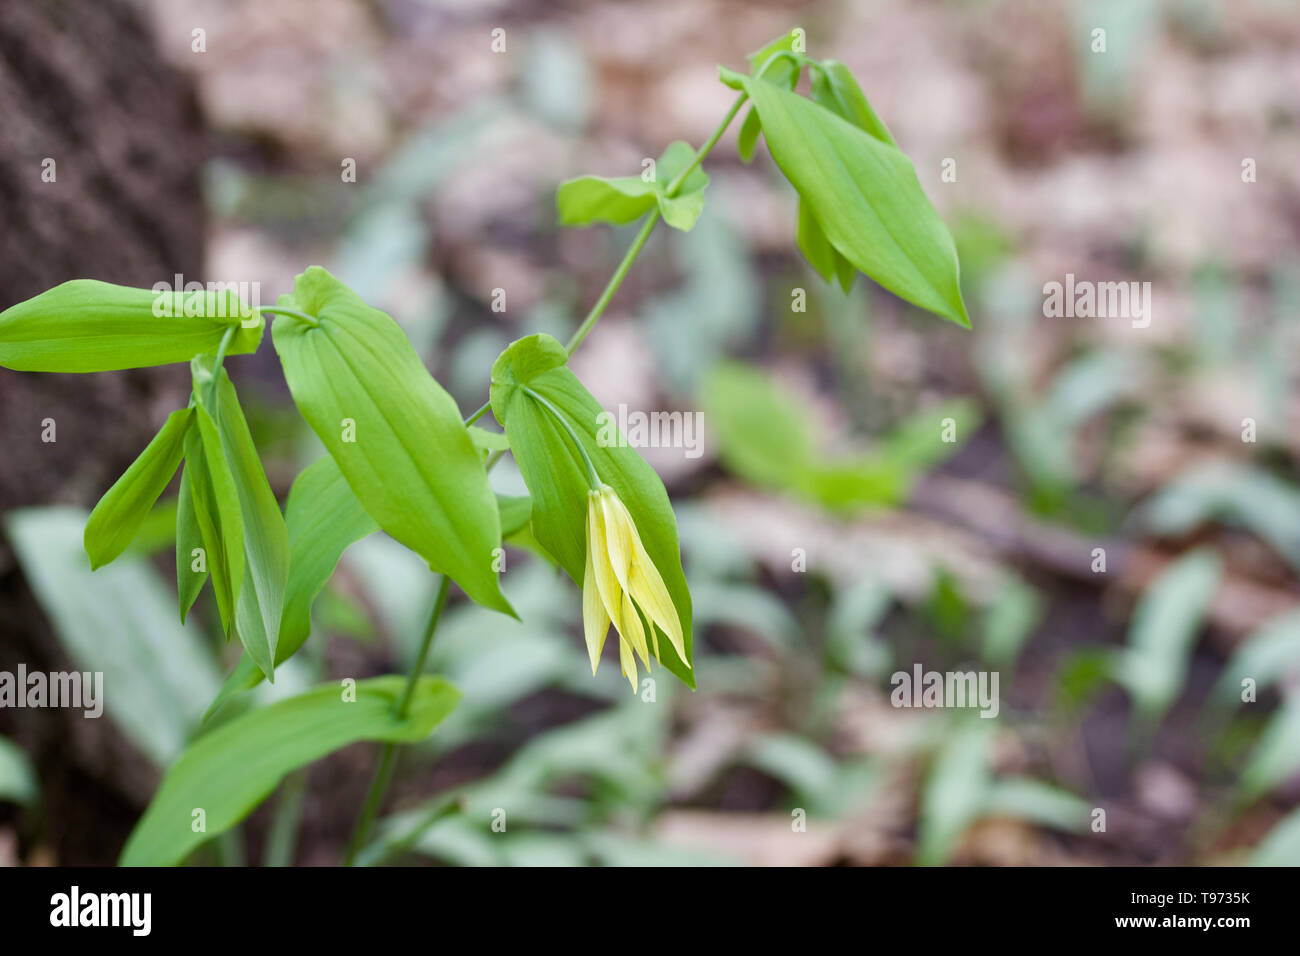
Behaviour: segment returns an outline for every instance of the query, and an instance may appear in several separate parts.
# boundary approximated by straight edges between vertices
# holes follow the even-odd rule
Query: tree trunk
[[[0,310],[67,280],[86,277],[145,288],[178,274],[201,279],[203,223],[199,176],[205,151],[203,130],[190,80],[159,61],[150,30],[133,0],[44,0],[0,4],[0,222]],[[187,368],[170,368],[78,375],[23,373],[0,369],[0,514],[22,506],[67,503],[90,507],[141,450],[170,410],[185,402]],[[0,834],[21,824],[23,854],[39,843],[61,863],[110,864],[155,779],[145,763],[110,726],[64,710],[0,710],[0,730],[35,758],[43,789],[39,813],[21,817],[0,803]],[[72,669],[22,578],[6,541],[0,535],[0,671]],[[54,420],[54,441],[42,441],[46,420]]]

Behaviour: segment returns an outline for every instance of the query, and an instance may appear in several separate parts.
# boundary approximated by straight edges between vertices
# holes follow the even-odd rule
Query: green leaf
[[[509,496],[497,494],[497,499],[501,522],[503,539],[507,538],[525,528],[530,522],[532,510],[532,503],[530,498],[526,496]]]
[[[235,825],[271,793],[285,775],[344,746],[361,740],[411,742],[422,740],[455,708],[460,693],[442,678],[422,677],[416,685],[408,718],[399,720],[395,712],[406,680],[396,675],[357,682],[354,700],[348,700],[349,691],[336,685],[323,686],[240,716],[196,740],[168,770],[155,797],[128,840],[119,862],[125,866],[162,866],[179,864],[198,845]],[[206,832],[195,832],[192,826],[196,809],[204,811]]]
[[[653,178],[648,181],[641,176],[610,178],[587,176],[567,181],[559,187],[556,200],[561,226],[585,226],[597,222],[624,224],[637,220],[657,205],[666,223],[685,232],[692,228],[703,206],[703,190],[708,184],[708,176],[697,166],[685,179],[674,197],[667,197],[667,187],[694,161],[695,151],[685,142],[677,141],[670,144],[655,164]]]
[[[316,326],[282,315],[273,324],[273,340],[297,406],[336,462],[353,492],[384,531],[423,557],[433,571],[450,575],[474,601],[492,609],[514,614],[500,590],[492,553],[501,540],[497,509],[482,461],[452,399],[426,370],[405,335],[389,316],[372,308],[323,269],[314,266],[296,278],[293,295],[281,298],[281,304],[315,317]]]
[[[202,532],[195,511],[194,498],[190,483],[191,466],[187,465],[182,471],[177,501],[176,524],[176,560],[177,586],[180,621],[184,623],[189,611],[209,576]],[[200,570],[195,570],[194,566],[201,554],[204,559]]]
[[[994,737],[992,722],[978,717],[959,723],[948,735],[934,758],[921,795],[916,860],[919,865],[933,866],[945,863],[956,850],[963,834],[984,810],[992,784],[992,776],[989,763]]]
[[[215,352],[228,329],[237,328],[226,353],[241,354],[256,351],[265,321],[229,290],[177,294],[120,286],[94,280],[78,279],[61,284],[0,313],[0,366],[22,371],[61,372],[89,372],[144,367],[188,361],[197,354]]]
[[[1161,535],[1176,537],[1187,535],[1206,522],[1218,520],[1230,525],[1243,527],[1275,548],[1294,569],[1300,570],[1300,492],[1291,484],[1257,466],[1222,462],[1214,462],[1191,469],[1165,485],[1144,502],[1135,519],[1143,527]]]
[[[801,397],[756,369],[737,363],[721,363],[712,370],[702,389],[702,401],[725,466],[742,478],[757,485],[794,494],[832,510],[843,511],[898,503],[906,497],[917,475],[958,448],[959,442],[943,440],[945,419],[951,418],[961,440],[973,435],[979,419],[978,409],[968,400],[951,401],[919,411],[882,438],[868,454],[829,458],[813,445],[810,425],[816,414]]]
[[[585,176],[563,182],[558,189],[556,199],[560,226],[585,226],[597,222],[624,224],[636,221],[656,205],[655,184],[634,176],[611,178]]]
[[[913,304],[968,327],[970,322],[960,293],[957,254],[950,234],[922,190],[911,163],[902,152],[811,101],[770,84],[745,78],[742,83],[759,113],[765,138],[776,162],[809,208],[831,245],[852,264],[886,288]]]
[[[762,75],[763,80],[791,89],[795,86],[805,58],[801,51],[795,51],[795,41],[800,35],[795,28],[771,41],[763,47],[747,56],[752,72],[756,73],[761,70],[771,57],[779,53],[793,53],[795,56],[781,58],[773,62]]]
[[[796,239],[799,249],[821,277],[828,282],[838,279],[844,292],[849,292],[857,271],[850,262],[831,245],[810,207],[801,196],[798,205]]]
[[[757,110],[751,107],[747,113],[738,135],[738,152],[743,162],[747,164],[752,161],[758,138],[761,133],[761,122]]]
[[[312,603],[331,577],[345,549],[353,543],[379,530],[379,526],[363,508],[344,478],[334,459],[326,456],[305,469],[294,482],[287,501],[286,517],[290,549],[289,574],[279,646],[276,655],[277,665],[288,658],[304,643],[310,632],[310,612]]]
[[[90,515],[84,532],[84,545],[93,569],[103,566],[118,557],[132,541],[155,503],[173,477],[181,462],[185,439],[192,417],[192,409],[186,408],[171,413],[161,429],[137,459],[103,496]]]
[[[1153,724],[1163,716],[1178,694],[1186,675],[1188,661],[1196,636],[1219,583],[1220,561],[1211,549],[1199,549],[1180,558],[1163,571],[1140,600],[1132,616],[1127,645],[1112,662],[1112,677],[1132,695],[1140,718]]]
[[[982,815],[1028,821],[1068,832],[1085,832],[1088,828],[1090,807],[1084,800],[1058,787],[1028,777],[1007,777],[997,779],[987,792]]]
[[[352,492],[333,458],[327,455],[300,472],[290,491],[285,518],[289,546],[288,573],[283,612],[274,659],[277,667],[299,650],[310,634],[312,604],[332,575],[343,552],[348,546],[380,529]],[[264,672],[250,655],[243,655],[208,710],[211,715],[230,697],[257,686],[263,680]]]
[[[702,403],[722,459],[728,468],[741,477],[762,487],[787,488],[798,487],[817,456],[807,422],[806,403],[762,373],[741,363],[720,363],[710,373],[702,389]]]
[[[177,499],[173,497],[159,499],[148,513],[126,552],[150,556],[174,549],[177,518]]]
[[[228,638],[235,623],[237,603],[244,577],[244,530],[239,498],[233,474],[224,452],[219,431],[207,408],[200,404],[195,408],[195,426],[188,431],[185,447],[185,471],[183,483],[187,477],[192,506],[191,513],[199,530],[207,568],[213,583],[213,590],[225,634]],[[188,588],[178,583],[183,608]]]
[[[180,752],[191,729],[197,725],[204,706],[219,686],[219,675],[205,638],[195,626],[182,627],[176,620],[167,588],[146,559],[129,553],[92,574],[83,549],[82,531],[87,515],[82,509],[61,506],[15,510],[5,516],[4,527],[25,578],[77,671],[102,672],[104,713],[149,761],[163,767]]]
[[[594,464],[600,480],[614,489],[629,510],[648,554],[662,576],[681,621],[688,661],[679,660],[669,640],[660,640],[663,665],[689,686],[695,687],[694,673],[688,665],[692,647],[691,602],[681,562],[675,519],[663,482],[638,453],[617,436],[603,434],[607,419],[601,407],[566,366],[567,355],[563,346],[550,336],[537,334],[515,341],[498,359],[492,369],[491,403],[495,417],[505,427],[516,460],[532,498],[532,530],[537,539],[581,588],[584,579],[586,548],[587,479],[584,465],[569,433],[555,419],[554,415],[521,388],[525,385],[555,407],[578,437]]]
[[[872,108],[852,74],[845,65],[837,61],[828,59],[816,62],[812,71],[811,98],[815,102],[868,133],[888,146],[897,148],[897,144],[886,126]]]
[[[239,638],[256,663],[272,681],[289,568],[290,552],[289,539],[283,515],[271,489],[234,388],[225,370],[221,369],[216,380],[214,417],[217,423],[223,458],[228,462],[238,500],[243,547],[243,579],[237,595],[235,620]],[[194,361],[197,400],[201,407],[208,389],[202,385],[202,375],[212,376],[197,357]]]
[[[985,660],[996,666],[1010,669],[1014,665],[1025,642],[1044,617],[1046,609],[1043,600],[1034,588],[1016,576],[1008,576],[1000,585],[986,609],[981,624],[982,638],[981,653]]]
[[[507,437],[504,433],[490,431],[477,425],[470,425],[468,429],[471,439],[476,447],[481,451],[489,452],[498,451],[504,451],[509,449],[509,442]]]

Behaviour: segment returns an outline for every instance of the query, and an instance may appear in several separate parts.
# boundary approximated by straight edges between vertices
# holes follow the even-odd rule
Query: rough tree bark
[[[179,273],[200,278],[203,234],[199,174],[205,151],[201,121],[190,79],[163,65],[141,10],[130,0],[24,0],[0,5],[0,310],[70,278],[91,278],[146,287]],[[183,402],[188,382],[185,368],[78,375],[20,373],[0,369],[0,514],[21,506],[69,502],[88,508],[141,450],[169,410]],[[0,804],[0,864],[18,829],[22,855],[51,855],[60,863],[110,863],[154,782],[153,773],[107,722],[55,711],[0,710],[0,729],[36,758],[43,791],[39,812],[22,816]],[[20,660],[36,671],[71,669],[18,570],[11,550],[0,535],[0,670],[12,670]],[[55,419],[56,442],[41,440],[43,419]]]

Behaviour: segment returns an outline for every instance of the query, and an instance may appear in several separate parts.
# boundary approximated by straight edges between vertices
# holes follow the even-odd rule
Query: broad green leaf
[[[165,767],[181,750],[191,729],[197,726],[204,706],[221,682],[205,637],[192,624],[186,628],[177,622],[167,587],[145,558],[128,554],[92,574],[82,545],[82,529],[87,516],[85,510],[63,506],[12,511],[4,519],[5,530],[27,582],[77,671],[103,673],[101,700],[105,714],[152,764]]]
[[[288,658],[303,644],[310,632],[310,610],[313,602],[332,575],[344,550],[353,543],[379,530],[379,526],[366,512],[343,477],[334,459],[326,456],[305,469],[294,482],[288,498],[286,516],[290,549],[289,574],[280,639],[276,655],[277,664]]]
[[[1180,558],[1163,571],[1142,597],[1132,616],[1127,645],[1112,662],[1112,677],[1132,694],[1139,717],[1150,723],[1156,723],[1173,703],[1185,679],[1188,659],[1202,622],[1219,583],[1220,561],[1211,550],[1199,549]]]
[[[530,497],[524,496],[509,496],[497,494],[497,499],[501,522],[503,539],[513,535],[527,526],[531,518],[532,505]]]
[[[467,427],[471,438],[476,447],[481,451],[491,452],[496,451],[504,451],[509,449],[509,442],[507,436],[500,432],[493,432],[479,426],[473,425]]]
[[[256,351],[265,321],[229,290],[177,294],[120,286],[94,280],[79,279],[66,282],[0,312],[0,366],[22,371],[63,372],[90,372],[152,366],[189,360],[197,354],[214,353],[228,329],[237,328],[226,354],[240,354]]]
[[[837,278],[844,292],[850,291],[857,269],[831,245],[807,202],[801,197],[798,204],[796,239],[799,249],[821,277],[828,283]]]
[[[845,65],[830,59],[816,62],[811,72],[811,99],[820,105],[873,136],[888,146],[897,148],[897,144],[886,126],[871,107],[856,80]]]
[[[408,742],[423,740],[455,707],[460,694],[442,678],[422,677],[417,684],[407,719],[399,719],[395,713],[406,678],[389,676],[358,682],[353,692],[337,685],[327,685],[240,716],[194,741],[168,770],[155,797],[128,840],[119,862],[125,866],[163,866],[180,864],[198,845],[235,825],[272,792],[284,776],[344,746],[362,740]],[[193,831],[194,810],[203,809],[207,832]]]
[[[6,738],[0,736],[0,802],[9,802],[25,805],[34,803],[39,793],[35,774],[30,762],[22,750]]]
[[[285,518],[289,546],[288,577],[278,643],[275,648],[275,663],[277,667],[299,650],[310,634],[312,604],[333,573],[343,552],[348,546],[379,529],[352,492],[333,458],[327,455],[301,472],[290,489]],[[209,708],[210,715],[232,696],[255,687],[265,678],[263,671],[250,655],[243,655]]]
[[[185,408],[171,413],[161,429],[137,459],[103,496],[90,515],[84,532],[84,545],[93,569],[103,566],[118,557],[130,544],[155,503],[173,477],[182,459],[185,437],[192,419],[192,408]]]
[[[569,434],[539,402],[521,388],[527,386],[555,408],[574,431],[594,463],[600,480],[615,489],[633,518],[649,556],[661,574],[681,620],[688,659],[692,648],[691,601],[682,567],[674,514],[662,481],[635,450],[622,441],[601,442],[603,410],[567,367],[565,347],[548,335],[533,335],[514,342],[498,359],[492,370],[491,402],[495,417],[506,428],[514,455],[532,498],[532,529],[535,536],[580,588],[585,577],[587,485],[585,468]],[[695,675],[686,662],[680,661],[667,638],[660,641],[663,666],[692,688]]]
[[[708,184],[708,176],[698,167],[692,170],[673,197],[667,195],[668,186],[694,159],[695,151],[685,142],[677,141],[670,144],[655,164],[653,177],[648,181],[642,176],[608,178],[587,176],[567,181],[558,188],[556,200],[561,226],[583,226],[598,222],[624,224],[637,220],[657,205],[667,224],[684,231],[691,229],[703,208],[703,190]]]
[[[783,86],[787,89],[794,89],[804,60],[802,49],[796,50],[796,42],[801,36],[800,28],[795,28],[771,41],[763,47],[747,56],[752,72],[756,74],[761,71],[771,58],[780,53],[791,53],[796,55],[773,60],[762,75],[764,81]]]
[[[796,86],[805,58],[801,56],[795,57],[784,57],[774,61],[762,75],[763,80],[791,90]],[[751,106],[742,124],[738,137],[738,152],[743,162],[749,164],[752,160],[758,137],[762,131],[762,123],[757,109]],[[759,71],[771,55],[784,51],[793,52],[793,32],[783,35],[748,57],[752,72]],[[743,75],[719,66],[721,79],[727,85],[739,91],[744,89]]]
[[[743,78],[743,86],[760,115],[764,135],[775,161],[809,207],[831,245],[857,268],[900,297],[966,327],[969,321],[959,287],[957,254],[951,236],[921,188],[910,160],[900,151],[813,102],[769,83]]]
[[[448,574],[479,604],[513,614],[500,589],[491,554],[501,541],[497,509],[482,460],[471,439],[454,401],[426,370],[405,335],[389,316],[372,308],[324,270],[314,266],[296,278],[293,296],[282,297],[280,304],[314,317],[316,325],[281,315],[273,324],[273,340],[297,406],[337,463],[350,488],[384,531],[423,557],[433,571]]]
[[[174,548],[178,506],[176,498],[160,498],[148,513],[126,552],[152,556]]]
[[[235,622],[239,596],[244,578],[244,528],[239,496],[232,471],[226,458],[219,431],[207,408],[199,404],[195,406],[195,427],[190,427],[185,444],[185,471],[183,483],[187,478],[192,506],[190,513],[199,529],[206,564],[225,634],[228,639]],[[190,584],[188,580],[184,586],[179,586],[183,607]],[[178,522],[184,512],[178,511]]]
[[[272,681],[289,568],[290,551],[288,534],[284,519],[264,471],[235,390],[225,370],[221,369],[215,382],[213,415],[220,436],[221,452],[229,467],[238,501],[243,547],[243,579],[237,595],[235,621],[241,642],[257,664]],[[194,359],[196,400],[202,408],[209,391],[208,383],[212,377],[201,359]]]
[[[564,226],[585,226],[597,222],[624,224],[636,221],[656,205],[655,183],[647,182],[636,176],[610,178],[585,176],[563,182],[558,189],[556,198],[560,224]]]
[[[186,464],[182,471],[177,501],[176,524],[176,564],[179,611],[180,620],[183,624],[193,604],[209,576],[207,555],[204,546],[202,532],[195,512],[194,497],[190,485],[191,465]]]
[[[748,78],[746,75],[730,69],[719,64],[718,69],[720,81],[725,85],[733,89],[741,92],[745,91],[745,85]]]

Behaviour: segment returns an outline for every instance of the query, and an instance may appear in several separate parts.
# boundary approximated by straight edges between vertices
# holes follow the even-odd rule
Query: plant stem
[[[281,307],[259,307],[258,312],[282,315],[293,318],[314,328],[319,328],[319,321],[315,318],[298,310]]]
[[[597,322],[612,299],[658,221],[661,215],[657,208],[651,211],[601,295],[566,345],[566,352],[571,356]]]
[[[343,865],[351,866],[365,841],[393,774],[397,744],[390,742],[383,745],[381,755],[352,835]],[[395,711],[399,719],[405,719],[408,715],[412,698],[425,664],[439,622],[447,601],[450,580],[448,576],[442,574],[435,600],[422,639],[421,644],[411,667],[404,690]]]
[[[287,867],[292,865],[297,835],[306,790],[307,774],[305,768],[287,777],[281,787],[279,799],[265,843],[262,862],[264,867]]]
[[[236,330],[236,326],[230,326],[223,336],[219,345],[212,370],[212,380],[208,390],[209,400],[213,415],[217,415],[218,405],[216,400],[217,390],[226,352]]]
[[[648,216],[601,295],[566,345],[566,351],[571,356],[594,326],[612,299],[660,218],[660,213],[656,207]],[[696,169],[712,150],[737,114],[748,96],[742,93],[705,144],[697,151],[690,164],[671,181],[665,192],[669,198],[674,197],[689,174]]]
[[[671,198],[675,196],[687,177],[695,170],[710,153],[735,117],[748,97],[747,93],[741,93],[733,104],[729,111],[709,139],[696,153],[691,163],[671,181],[666,191],[667,196]]]
[[[447,601],[451,580],[449,576],[441,575],[438,589],[423,636],[422,641],[409,674],[403,695],[398,704],[397,713],[399,718],[404,719],[408,716],[411,702],[419,679],[423,672],[428,653],[432,645],[434,636]]]

